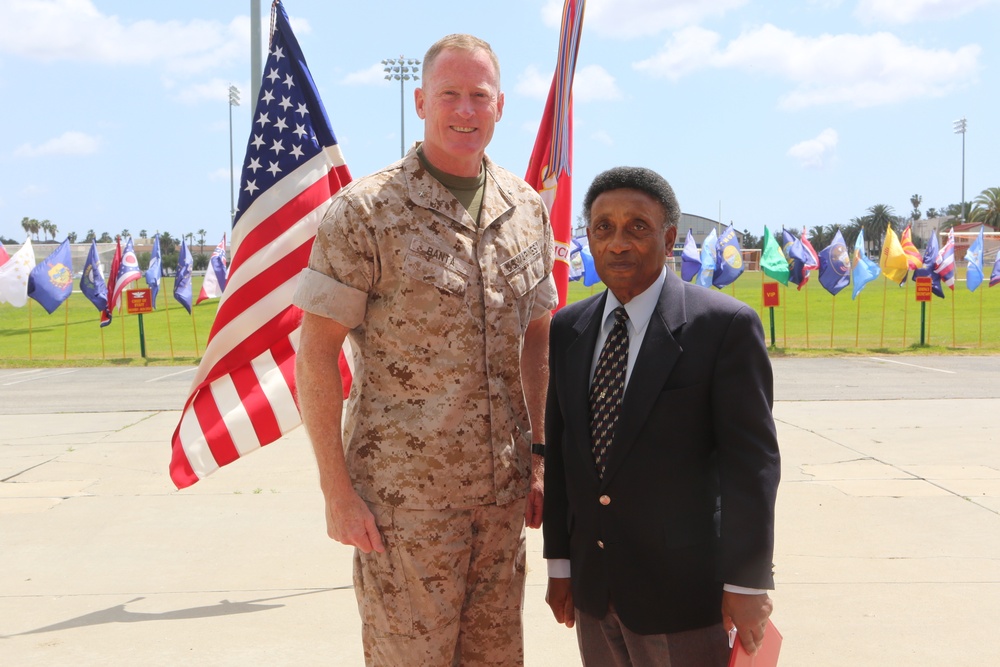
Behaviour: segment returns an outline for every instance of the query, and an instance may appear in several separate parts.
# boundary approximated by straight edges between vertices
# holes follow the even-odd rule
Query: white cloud
[[[794,84],[795,88],[780,99],[780,107],[791,109],[838,103],[861,108],[931,97],[941,97],[975,82],[978,73],[981,48],[974,44],[951,51],[943,49],[931,50],[905,44],[890,33],[825,35],[805,38],[769,24],[744,33],[720,49],[718,34],[699,28],[680,30],[659,54],[633,65],[640,71],[675,80],[703,68],[728,68],[780,77]]]
[[[697,24],[709,18],[721,17],[731,10],[747,4],[748,0],[715,0],[708,2],[701,0],[589,0],[586,4],[584,25],[586,30],[592,30],[601,35],[618,38],[626,38],[657,34],[663,31]],[[545,24],[559,28],[564,0],[549,0],[543,8],[542,14]]]
[[[138,65],[161,64],[166,70],[187,73],[198,72],[241,57],[246,51],[249,35],[249,17],[240,17],[227,24],[204,20],[159,22],[148,20],[125,22],[118,17],[101,13],[91,0],[22,0],[4,3],[3,20],[0,24],[0,51],[25,58],[49,62],[65,60],[117,65]]]
[[[86,155],[96,153],[100,145],[100,139],[78,131],[68,131],[58,137],[53,138],[37,146],[26,143],[15,149],[14,155],[20,157],[30,157]]]
[[[938,21],[952,19],[986,6],[998,4],[998,0],[860,0],[855,14],[864,21],[900,24],[925,21]]]
[[[621,99],[623,95],[613,76],[602,67],[598,65],[590,65],[577,69],[574,77],[573,88],[574,101],[608,101]],[[529,98],[544,100],[547,96],[552,82],[552,73],[543,74],[533,65],[529,65],[519,76],[515,88],[516,92]]]
[[[347,74],[341,81],[342,84],[349,85],[380,85],[386,83],[384,65],[377,63],[366,69]]]
[[[837,131],[827,127],[816,137],[799,143],[793,146],[787,151],[787,155],[797,160],[803,168],[819,168],[827,164],[834,154],[839,139]]]

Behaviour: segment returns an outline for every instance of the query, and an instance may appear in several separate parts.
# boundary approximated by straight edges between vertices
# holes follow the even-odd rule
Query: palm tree
[[[938,217],[939,213],[937,209],[933,207],[930,207],[926,212],[926,214],[927,218],[932,219]]]
[[[48,225],[47,231],[51,235],[53,242],[58,235],[58,229],[57,225],[46,220],[42,223]]]
[[[123,229],[120,234],[121,238],[124,239],[128,239],[130,236],[130,230],[127,229]]]
[[[38,240],[38,234],[42,224],[36,219],[24,217],[21,222],[22,227],[26,233],[33,235],[36,241]]]
[[[199,229],[197,233],[199,239],[199,243],[201,247],[201,253],[204,254],[204,247],[207,231],[203,229]]]
[[[869,248],[869,254],[873,256],[880,253],[887,230],[890,226],[895,227],[897,219],[891,206],[882,204],[877,204],[867,209],[870,215],[866,216],[864,225],[866,244]]]
[[[980,222],[984,224],[995,228],[1000,226],[1000,187],[992,187],[984,190],[978,195],[974,201],[974,206],[969,219],[973,222]]]
[[[78,234],[74,231],[72,231],[67,234],[67,238],[71,244],[75,244],[76,243],[78,238]]]
[[[147,241],[147,230],[143,229],[142,228],[139,232],[140,239],[144,242]]]
[[[920,213],[919,207],[922,201],[922,197],[918,194],[911,195],[910,202],[913,207],[913,211],[910,218],[914,221],[918,220],[921,216],[921,211]]]
[[[95,232],[93,229],[89,229],[86,234],[84,240],[86,242],[91,241],[95,241],[97,237]]]

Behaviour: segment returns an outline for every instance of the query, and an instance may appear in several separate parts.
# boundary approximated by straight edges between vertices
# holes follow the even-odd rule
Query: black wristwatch
[[[544,457],[545,453],[545,445],[538,443],[533,443],[530,447],[532,454],[539,455]]]

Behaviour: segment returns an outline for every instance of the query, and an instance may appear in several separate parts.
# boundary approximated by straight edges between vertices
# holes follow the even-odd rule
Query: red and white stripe
[[[300,272],[306,267],[316,231],[333,195],[352,179],[337,145],[327,148],[270,188],[243,214],[234,230],[232,259],[227,286],[179,424],[172,437],[173,453],[169,474],[178,488],[186,487],[240,457],[280,438],[301,423],[295,399],[294,361],[302,312],[291,303]]]

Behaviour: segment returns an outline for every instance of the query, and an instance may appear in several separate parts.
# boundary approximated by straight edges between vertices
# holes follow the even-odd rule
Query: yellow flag
[[[906,278],[909,267],[907,256],[898,238],[890,225],[888,225],[881,253],[879,265],[887,279],[898,284]]]

